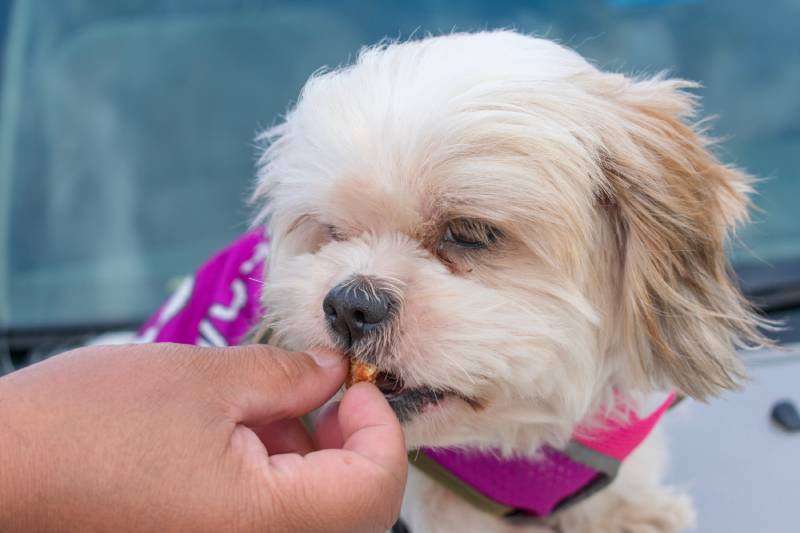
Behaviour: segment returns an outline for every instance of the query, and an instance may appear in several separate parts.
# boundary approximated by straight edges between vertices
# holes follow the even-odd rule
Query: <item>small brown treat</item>
[[[367,382],[375,384],[379,373],[379,369],[372,365],[353,359],[351,359],[349,372],[345,382],[346,388],[349,388],[356,383],[363,382]]]

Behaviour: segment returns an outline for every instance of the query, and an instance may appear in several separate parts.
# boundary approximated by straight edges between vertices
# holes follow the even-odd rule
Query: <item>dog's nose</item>
[[[330,290],[323,302],[323,311],[330,328],[343,344],[348,348],[353,344],[370,332],[376,329],[388,319],[392,305],[392,300],[386,292],[372,285],[371,281],[365,280],[351,280],[340,284]]]

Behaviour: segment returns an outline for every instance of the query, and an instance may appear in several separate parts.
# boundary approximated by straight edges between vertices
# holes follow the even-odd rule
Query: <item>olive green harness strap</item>
[[[409,463],[475,507],[485,512],[499,517],[503,517],[515,511],[514,509],[489,499],[464,482],[420,450],[414,450],[408,453]]]
[[[432,479],[445,487],[471,505],[483,511],[510,521],[536,521],[540,518],[497,502],[485,496],[435,461],[422,450],[412,450],[408,455],[411,464]],[[586,446],[575,440],[571,440],[564,449],[558,451],[573,460],[597,471],[597,476],[578,492],[567,497],[554,508],[553,512],[560,511],[582,501],[606,487],[616,478],[621,464],[618,460]],[[685,397],[678,394],[669,409],[673,409]]]
[[[408,453],[409,462],[416,468],[479,510],[512,522],[535,522],[542,518],[495,501],[485,496],[435,461],[422,450],[415,450]],[[581,490],[559,502],[553,512],[560,511],[585,499],[609,485],[616,476],[620,465],[619,461],[598,452],[575,441],[571,441],[565,449],[558,451],[573,460],[596,470],[599,474]]]

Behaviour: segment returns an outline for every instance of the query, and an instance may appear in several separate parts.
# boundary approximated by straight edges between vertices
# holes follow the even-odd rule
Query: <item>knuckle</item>
[[[302,356],[298,354],[286,352],[278,352],[272,351],[269,355],[253,357],[253,364],[256,371],[262,372],[270,376],[276,385],[284,389],[290,389],[309,372],[309,368],[303,363]]]

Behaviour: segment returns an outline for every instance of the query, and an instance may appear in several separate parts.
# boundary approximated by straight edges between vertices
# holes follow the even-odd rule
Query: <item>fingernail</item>
[[[341,365],[344,357],[338,352],[322,347],[313,347],[305,352],[316,362],[319,367],[328,368]]]

